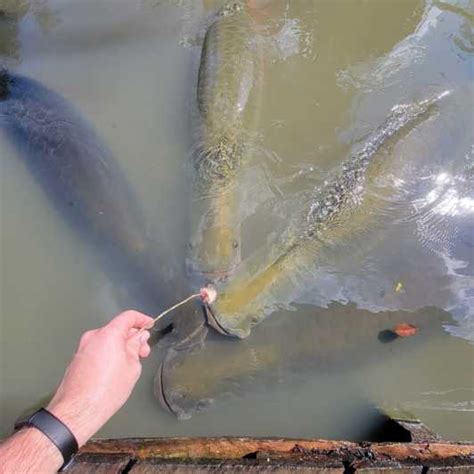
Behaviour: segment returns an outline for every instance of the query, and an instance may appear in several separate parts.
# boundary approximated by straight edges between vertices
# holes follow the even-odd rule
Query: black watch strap
[[[26,419],[18,422],[14,425],[16,430],[26,426],[36,428],[49,438],[62,454],[64,462],[60,470],[63,470],[70,462],[78,450],[78,444],[76,438],[66,425],[46,409],[41,408]]]

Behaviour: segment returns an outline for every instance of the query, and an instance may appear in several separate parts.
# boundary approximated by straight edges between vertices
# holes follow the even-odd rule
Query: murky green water
[[[217,385],[214,405],[183,422],[166,413],[152,395],[153,377],[163,353],[155,350],[129,403],[99,434],[103,436],[247,435],[304,436],[359,439],[371,428],[373,404],[407,408],[446,438],[474,440],[474,300],[473,72],[474,14],[470,1],[430,2],[401,0],[371,1],[292,1],[259,2],[255,15],[264,36],[264,81],[254,157],[247,164],[243,180],[242,255],[244,259],[263,246],[271,252],[306,201],[306,194],[324,183],[396,104],[421,100],[435,93],[452,92],[436,114],[391,148],[398,161],[388,178],[398,183],[405,197],[384,225],[360,229],[333,251],[330,265],[315,269],[293,307],[282,301],[283,308],[263,321],[244,342],[209,337],[206,367],[195,365],[195,373],[218,374],[227,353],[249,347],[249,352],[278,343],[280,358],[267,369],[232,374],[229,385]],[[219,1],[87,0],[1,1],[0,48],[3,63],[20,74],[37,79],[78,107],[109,146],[144,206],[148,233],[154,239],[164,280],[181,280],[189,234],[190,191],[187,161],[193,144],[193,116],[200,45]],[[54,208],[16,150],[1,137],[1,311],[0,358],[1,436],[6,435],[17,415],[47,398],[57,384],[83,330],[103,324],[128,305],[159,312],[160,308],[132,299],[122,281],[105,268],[96,248],[71,228]],[[393,320],[421,320],[419,336],[384,344],[376,336]],[[303,332],[314,331],[314,350],[297,355]],[[394,314],[378,320],[376,312],[394,310]]]

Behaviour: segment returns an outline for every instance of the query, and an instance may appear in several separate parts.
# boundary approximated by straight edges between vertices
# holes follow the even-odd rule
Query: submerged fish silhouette
[[[142,311],[156,311],[168,301],[173,301],[181,289],[176,282],[171,286],[159,271],[159,259],[146,234],[146,222],[141,207],[117,161],[86,119],[65,99],[35,80],[2,69],[0,73],[0,129],[17,150],[38,183],[53,205],[83,239],[92,244],[108,270],[134,295],[133,300]]]

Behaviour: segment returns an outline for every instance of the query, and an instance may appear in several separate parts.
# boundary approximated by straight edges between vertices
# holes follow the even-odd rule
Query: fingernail
[[[144,331],[140,336],[139,340],[140,340],[141,343],[146,343],[148,340],[150,336],[150,333],[148,331]]]

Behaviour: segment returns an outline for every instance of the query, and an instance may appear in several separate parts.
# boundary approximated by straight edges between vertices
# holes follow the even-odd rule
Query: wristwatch
[[[51,440],[52,443],[56,446],[63,456],[64,462],[59,471],[64,470],[72,461],[74,456],[78,450],[78,444],[75,437],[68,427],[55,416],[43,407],[24,420],[18,420],[15,424],[15,430],[18,430],[24,427],[35,427]]]

